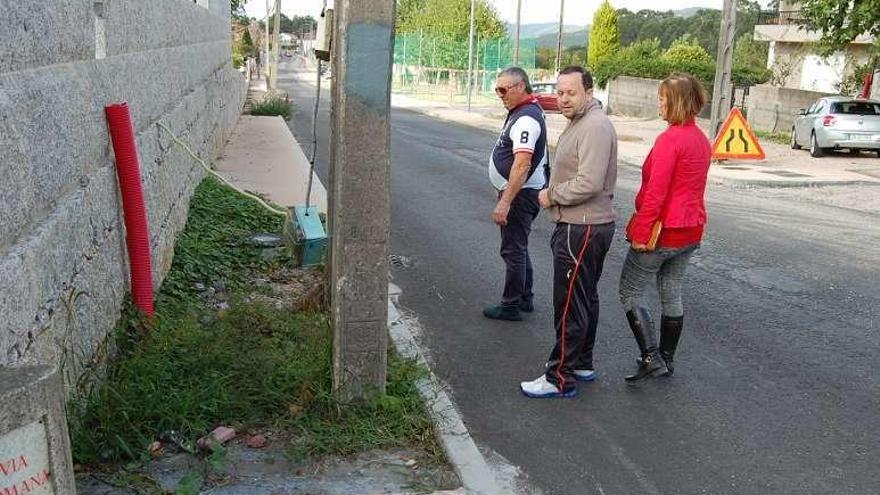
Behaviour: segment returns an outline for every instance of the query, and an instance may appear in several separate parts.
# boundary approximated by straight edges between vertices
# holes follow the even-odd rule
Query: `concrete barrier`
[[[658,116],[657,96],[660,80],[622,76],[614,79],[608,83],[608,100],[607,104],[609,113],[634,117],[649,118]]]
[[[749,123],[753,129],[770,132],[781,131],[789,132],[800,109],[807,108],[819,98],[829,94],[817,92],[763,85],[757,85],[750,88],[746,109]]]

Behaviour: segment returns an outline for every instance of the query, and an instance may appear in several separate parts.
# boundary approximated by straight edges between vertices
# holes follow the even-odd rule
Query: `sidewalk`
[[[281,117],[256,117],[242,114],[222,154],[215,164],[216,171],[239,188],[259,194],[276,203],[284,206],[301,205],[305,198],[309,164],[305,154]],[[294,466],[274,458],[265,460],[246,457],[253,465],[239,473],[240,479],[232,491],[219,490],[215,493],[266,493],[251,486],[288,490],[284,493],[371,494],[388,494],[427,493],[424,488],[408,489],[405,482],[410,468],[405,462],[407,453],[374,451],[357,456],[352,460],[330,459],[330,466],[342,466],[304,477],[293,474]],[[486,463],[478,452],[451,403],[439,410],[436,397],[442,390],[436,382],[429,380],[419,384],[438,430],[438,435],[449,459],[464,486],[453,491],[435,491],[432,495],[496,494],[504,491],[495,487],[495,478],[485,472],[475,472],[476,465],[486,467]],[[394,344],[402,355],[418,359],[421,353],[407,334],[407,323],[395,309],[393,292],[389,299],[389,326]],[[327,191],[315,174],[311,198],[321,212],[327,212]],[[249,98],[257,98],[265,94],[265,82],[256,78],[250,83]]]
[[[787,146],[765,140],[761,142],[766,154],[766,160],[728,160],[713,164],[710,170],[710,180],[737,185],[783,187],[862,184],[880,184],[880,161],[871,155],[863,154],[859,156],[837,153],[821,158],[812,158],[805,150],[792,150]],[[501,128],[506,113],[501,106],[473,105],[470,113],[465,105],[421,99],[409,95],[393,94],[391,100],[392,106],[415,111],[441,119],[495,132]],[[611,119],[618,133],[619,144],[618,153],[621,164],[640,167],[651,147],[655,138],[667,125],[660,119],[647,120],[611,115]],[[566,120],[561,114],[548,114],[548,132],[551,146],[555,146],[559,136],[565,128]],[[705,131],[709,122],[700,121],[700,125]]]

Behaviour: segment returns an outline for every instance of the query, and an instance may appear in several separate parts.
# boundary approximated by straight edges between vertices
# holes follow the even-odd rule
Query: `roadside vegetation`
[[[75,463],[98,469],[149,460],[157,440],[167,448],[196,453],[196,440],[222,424],[243,433],[270,427],[292,433],[288,453],[294,460],[331,454],[345,455],[375,448],[417,447],[439,456],[431,424],[413,383],[425,372],[413,363],[389,354],[387,392],[368,403],[349,405],[338,403],[332,392],[332,333],[325,310],[318,304],[296,304],[297,294],[273,292],[285,283],[284,274],[305,272],[292,266],[284,248],[257,247],[250,239],[256,233],[282,233],[283,220],[209,177],[199,185],[191,202],[188,223],[176,246],[173,265],[157,297],[155,318],[148,322],[132,310],[127,311],[116,329],[117,356],[109,368],[107,378],[87,396],[74,400],[68,409]],[[298,292],[310,292],[315,287],[299,287]],[[323,279],[319,274],[311,273],[311,281]]]
[[[783,131],[771,132],[755,130],[755,134],[759,139],[772,142],[774,143],[786,145],[790,144],[791,134],[788,132]]]
[[[292,117],[293,107],[288,98],[275,94],[269,93],[261,101],[254,103],[251,109],[251,115],[264,116],[282,116],[286,121]]]

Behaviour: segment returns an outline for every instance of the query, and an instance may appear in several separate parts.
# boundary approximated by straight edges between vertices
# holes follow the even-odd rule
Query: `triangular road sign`
[[[761,160],[765,158],[765,152],[738,107],[733,107],[723,124],[720,131],[716,137],[713,146],[713,159],[756,159]]]

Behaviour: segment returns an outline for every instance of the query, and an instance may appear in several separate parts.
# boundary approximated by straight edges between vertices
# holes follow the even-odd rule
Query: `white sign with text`
[[[38,421],[4,434],[0,434],[0,495],[54,495],[50,470],[46,430],[43,421]]]

